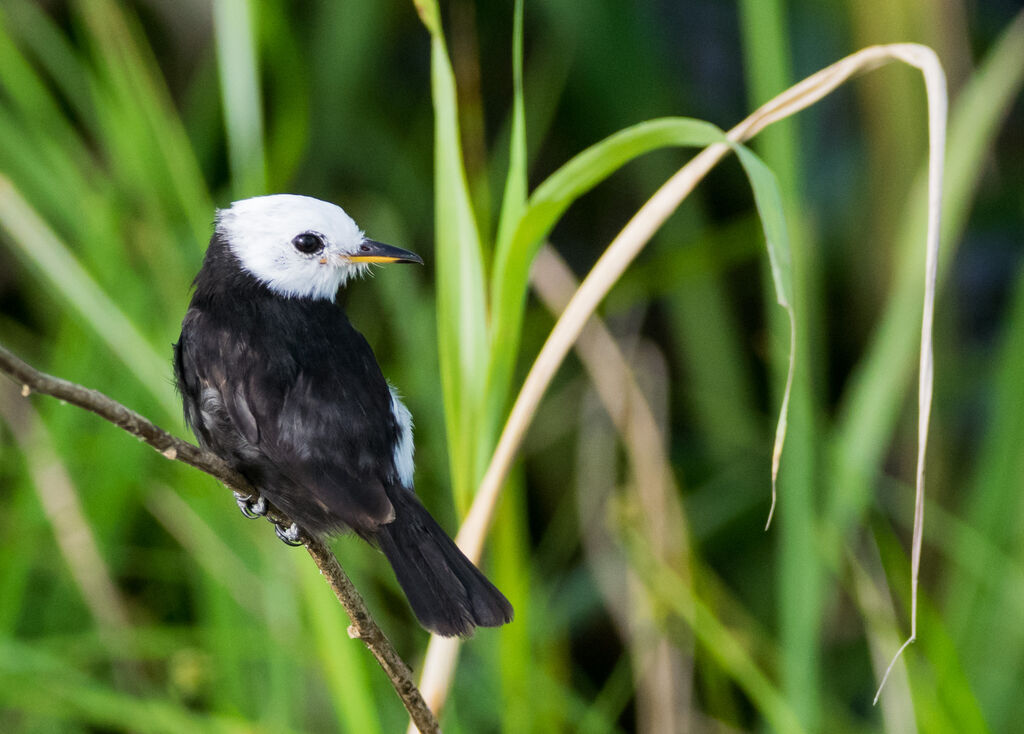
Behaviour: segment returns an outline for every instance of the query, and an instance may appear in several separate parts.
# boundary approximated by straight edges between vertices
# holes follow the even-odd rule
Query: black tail
[[[470,636],[476,626],[493,627],[510,622],[514,616],[512,606],[496,587],[463,554],[411,491],[399,488],[397,492],[389,493],[395,512],[395,521],[379,527],[374,539],[388,559],[415,615],[424,628],[443,636]]]

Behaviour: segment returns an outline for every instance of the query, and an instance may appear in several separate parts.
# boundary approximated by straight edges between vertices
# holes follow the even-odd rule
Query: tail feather
[[[395,520],[378,528],[373,538],[388,559],[417,619],[427,629],[443,636],[470,636],[476,626],[490,627],[499,626],[513,620],[513,610],[511,604],[459,549],[410,490],[399,489],[391,498],[395,509]]]

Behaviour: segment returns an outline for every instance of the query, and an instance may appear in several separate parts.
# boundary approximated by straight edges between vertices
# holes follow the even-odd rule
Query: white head
[[[400,262],[423,262],[415,253],[368,240],[351,217],[336,205],[306,196],[279,194],[236,201],[229,208],[218,211],[216,228],[244,269],[269,288],[282,296],[334,300],[337,290],[353,277],[365,273],[371,263]]]

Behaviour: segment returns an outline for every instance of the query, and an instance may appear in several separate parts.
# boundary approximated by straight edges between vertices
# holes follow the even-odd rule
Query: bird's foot
[[[254,519],[265,516],[267,512],[267,504],[266,500],[263,496],[259,496],[254,500],[252,496],[245,495],[236,491],[234,495],[239,508],[242,514],[249,519]]]
[[[304,545],[303,533],[297,524],[293,522],[290,526],[286,527],[275,524],[275,533],[285,544],[296,547]]]
[[[235,491],[234,495],[238,506],[242,514],[249,519],[254,519],[266,516],[269,508],[267,501],[262,495],[255,498]],[[296,523],[286,526],[271,520],[274,524],[276,535],[285,543],[291,546],[300,546],[304,544],[303,533]]]

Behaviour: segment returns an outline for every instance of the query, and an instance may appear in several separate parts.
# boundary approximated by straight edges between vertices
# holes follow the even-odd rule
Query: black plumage
[[[460,551],[403,482],[395,448],[404,429],[396,415],[391,392],[370,347],[333,299],[283,295],[245,270],[224,228],[218,226],[194,285],[194,294],[174,350],[174,367],[186,419],[203,447],[221,456],[307,533],[320,536],[351,530],[383,551],[422,626],[445,636],[472,634],[474,626],[496,626],[512,620],[512,607],[505,598]]]

